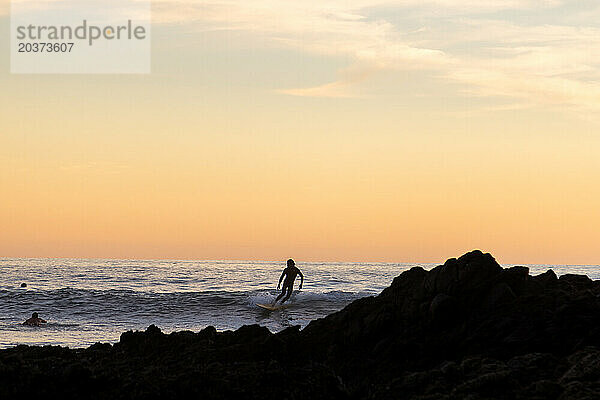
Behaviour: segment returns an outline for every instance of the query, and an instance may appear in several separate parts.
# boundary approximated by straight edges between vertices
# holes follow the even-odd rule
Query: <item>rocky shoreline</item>
[[[71,349],[52,346],[39,347],[21,346],[0,351],[0,398],[59,396],[63,398],[120,399],[237,398],[250,399],[600,399],[600,282],[578,275],[557,276],[551,271],[532,277],[526,267],[501,268],[491,255],[473,251],[429,271],[416,267],[401,274],[379,296],[360,299],[338,312],[310,323],[306,328],[292,327],[275,334],[258,325],[244,326],[235,331],[217,332],[212,326],[196,333],[187,331],[164,334],[152,324],[145,332],[124,332],[117,344],[97,344],[85,349]]]

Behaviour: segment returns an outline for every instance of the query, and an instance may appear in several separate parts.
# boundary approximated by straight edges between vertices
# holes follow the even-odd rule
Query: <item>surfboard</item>
[[[257,303],[256,305],[259,307],[269,311],[273,311],[288,307],[290,305],[288,304],[280,304],[276,305],[264,304]]]

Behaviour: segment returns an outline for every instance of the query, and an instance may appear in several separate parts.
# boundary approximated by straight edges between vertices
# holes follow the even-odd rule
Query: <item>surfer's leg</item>
[[[281,303],[283,304],[284,302],[288,300],[291,295],[293,291],[293,287],[291,286],[287,286],[289,287],[286,287],[287,291],[287,294],[283,299]]]
[[[278,303],[276,302],[278,301],[285,295],[286,291],[286,286],[284,285],[282,289],[282,291],[280,295],[278,296],[274,302],[274,303]]]

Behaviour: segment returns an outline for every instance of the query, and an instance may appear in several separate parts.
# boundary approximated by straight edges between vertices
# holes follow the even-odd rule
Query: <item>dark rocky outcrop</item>
[[[294,326],[274,335],[259,325],[245,326],[236,331],[218,332],[211,326],[197,333],[186,331],[166,335],[153,325],[144,332],[125,332],[117,344],[97,344],[86,349],[20,346],[0,351],[0,398],[10,398],[60,394],[62,398],[132,399],[174,399],[189,396],[201,398],[288,399],[600,399],[600,284],[584,276],[564,275],[559,278],[551,271],[532,277],[526,267],[501,268],[491,255],[473,251],[429,271],[416,267],[401,274],[378,296],[357,300],[339,312],[312,322],[303,331]]]

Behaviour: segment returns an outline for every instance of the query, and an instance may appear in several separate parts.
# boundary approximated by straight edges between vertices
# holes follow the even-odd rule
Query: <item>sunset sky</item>
[[[596,0],[407,0],[394,1],[260,0],[153,1],[152,74],[145,75],[10,75],[9,8],[6,0],[0,2],[0,257],[38,257],[228,259],[424,262],[439,262],[476,248],[490,252],[502,263],[600,264],[600,3]]]

